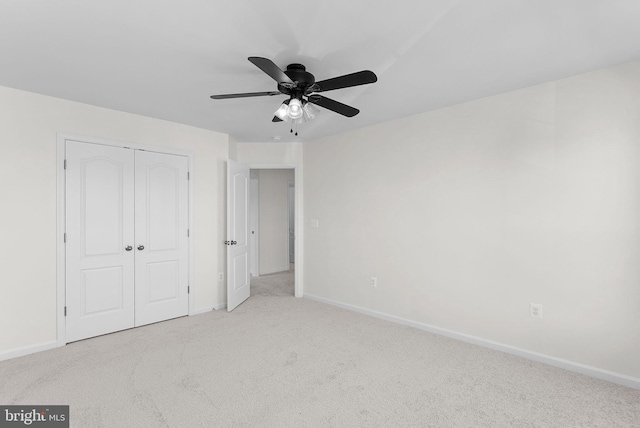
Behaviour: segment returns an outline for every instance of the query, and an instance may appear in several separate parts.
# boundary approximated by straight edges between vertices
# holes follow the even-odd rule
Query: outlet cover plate
[[[530,303],[530,316],[533,318],[543,319],[542,308],[542,304]]]

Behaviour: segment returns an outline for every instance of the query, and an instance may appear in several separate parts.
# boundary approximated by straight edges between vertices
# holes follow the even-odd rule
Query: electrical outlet
[[[530,316],[533,318],[543,319],[542,309],[542,305],[540,304],[530,303]]]
[[[220,281],[224,281],[224,272],[223,274],[222,272],[218,274],[218,280]]]
[[[377,287],[378,282],[377,277],[371,277],[370,280],[370,285],[373,287]]]

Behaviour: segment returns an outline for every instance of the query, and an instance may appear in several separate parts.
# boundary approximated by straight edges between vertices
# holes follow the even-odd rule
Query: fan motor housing
[[[284,72],[290,79],[294,81],[296,85],[292,88],[290,88],[281,84],[278,84],[278,90],[285,94],[292,95],[303,94],[306,88],[307,88],[315,83],[315,78],[312,73],[307,72],[305,66],[301,64],[293,63],[295,64],[289,64]]]

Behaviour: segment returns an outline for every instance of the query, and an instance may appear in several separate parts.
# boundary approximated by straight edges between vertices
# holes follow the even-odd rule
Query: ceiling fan
[[[282,95],[286,95],[290,98],[285,100],[275,113],[272,122],[290,121],[294,123],[299,123],[313,119],[318,111],[313,105],[322,107],[348,117],[352,117],[358,114],[360,110],[316,93],[373,83],[377,81],[377,76],[372,71],[366,70],[316,82],[314,76],[306,70],[304,65],[295,63],[288,65],[285,71],[281,70],[278,66],[269,59],[260,57],[250,57],[247,59],[267,74],[277,82],[277,91],[214,95],[210,97],[214,99],[222,99]]]

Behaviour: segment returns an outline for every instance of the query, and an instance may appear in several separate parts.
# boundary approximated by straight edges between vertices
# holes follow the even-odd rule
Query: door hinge
[[[66,171],[67,167],[67,161],[65,158],[64,163],[64,168]]]
[[[68,242],[67,241],[67,236],[65,232],[64,234],[64,243]]]
[[[188,286],[188,294],[190,294],[190,286]]]
[[[67,308],[65,305],[64,310],[64,315],[66,318],[67,314]]]
[[[187,237],[191,236],[190,235],[190,229],[187,229]]]
[[[190,180],[190,172],[187,172],[187,179]]]

